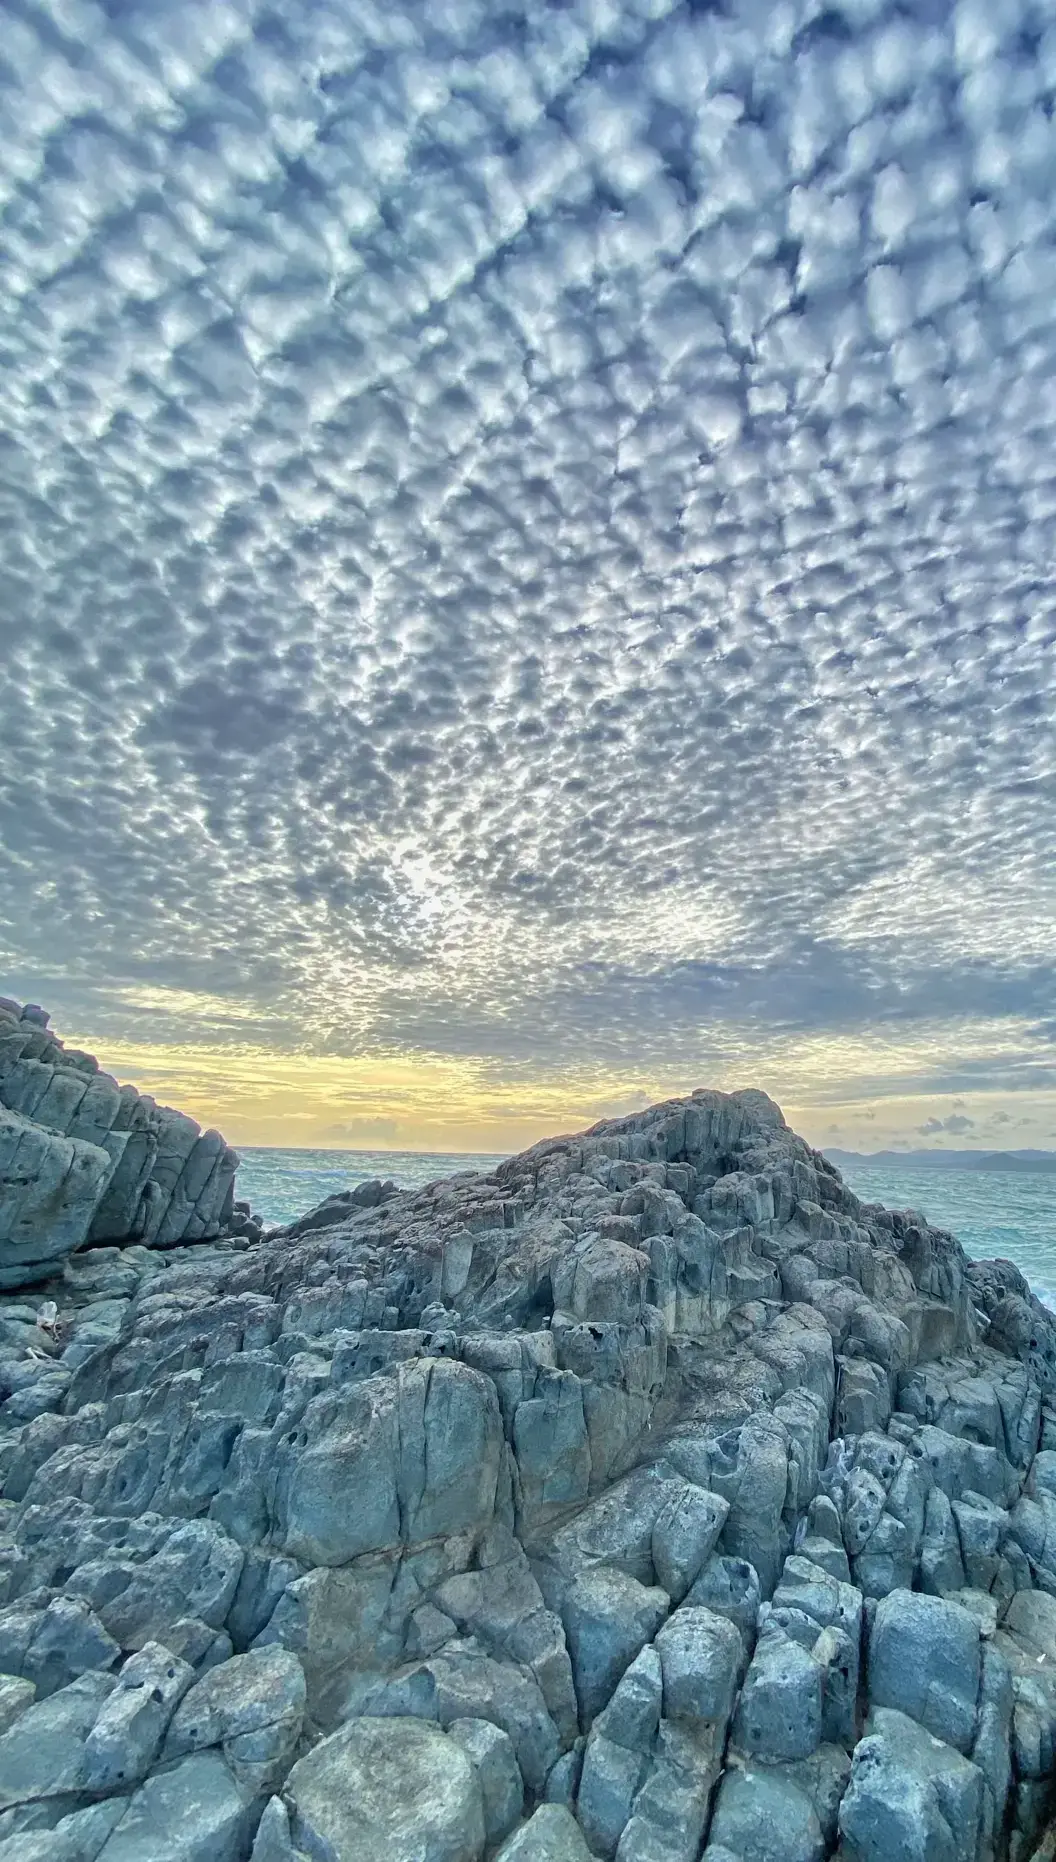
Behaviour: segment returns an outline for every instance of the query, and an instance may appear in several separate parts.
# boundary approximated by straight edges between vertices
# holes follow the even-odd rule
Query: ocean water
[[[419,1189],[431,1181],[468,1171],[486,1173],[501,1161],[504,1154],[437,1154],[420,1152],[295,1149],[239,1146],[240,1165],[236,1195],[250,1202],[254,1212],[268,1222],[285,1224],[303,1214],[327,1196],[371,1179],[392,1180],[401,1189]]]
[[[857,1166],[844,1169],[845,1182],[864,1200],[922,1212],[931,1223],[952,1231],[975,1258],[1003,1257],[1016,1263],[1045,1302],[1056,1307],[1056,1174],[1039,1174]],[[268,1223],[287,1223],[332,1193],[373,1177],[390,1178],[401,1188],[418,1188],[433,1180],[461,1172],[490,1170],[502,1158],[491,1154],[439,1154],[385,1151],[306,1150],[244,1147],[238,1191]]]
[[[892,1208],[920,1210],[933,1225],[952,1231],[973,1258],[1003,1258],[1014,1261],[1045,1303],[1056,1308],[1056,1173],[1038,1173],[948,1169],[940,1170],[885,1165],[840,1167],[845,1182],[860,1198]]]

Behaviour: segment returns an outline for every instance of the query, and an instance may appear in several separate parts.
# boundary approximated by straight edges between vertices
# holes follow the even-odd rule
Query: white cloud
[[[537,1071],[599,1052],[642,1068],[744,1052],[773,1024],[811,1029],[1008,1020],[1019,1082],[1046,1072],[1021,1028],[1051,1012],[1056,961],[1051,723],[1056,681],[1052,518],[1054,232],[1049,39],[1032,49],[1028,9],[960,4],[945,24],[863,0],[818,16],[804,5],[700,11],[658,4],[556,8],[292,1],[278,20],[245,4],[88,10],[70,2],[12,20],[1,54],[0,526],[7,642],[0,706],[0,952],[11,977],[83,1027],[125,1026],[111,982],[203,1000],[230,1000],[275,1040],[450,1048]]]

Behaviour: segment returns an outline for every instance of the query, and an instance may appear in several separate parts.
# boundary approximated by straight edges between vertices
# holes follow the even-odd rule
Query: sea
[[[845,1182],[865,1201],[922,1212],[932,1224],[953,1232],[974,1258],[1002,1257],[1015,1262],[1044,1302],[1056,1309],[1056,1173],[990,1170],[928,1169],[863,1163],[841,1167]],[[371,1178],[391,1179],[400,1189],[418,1188],[437,1179],[468,1171],[487,1172],[502,1160],[500,1155],[240,1147],[239,1193],[268,1224],[286,1224],[330,1194]]]

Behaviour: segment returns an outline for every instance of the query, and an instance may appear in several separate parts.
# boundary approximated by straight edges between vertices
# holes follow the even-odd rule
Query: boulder
[[[243,1862],[256,1818],[252,1806],[247,1804],[220,1755],[211,1752],[197,1754],[156,1772],[132,1795],[122,1816],[106,1839],[94,1862]]]
[[[284,1789],[294,1844],[312,1854],[321,1851],[338,1862],[481,1862],[485,1843],[483,1794],[477,1770],[461,1744],[434,1725],[413,1718],[360,1718],[323,1740],[293,1766]]]
[[[761,1633],[739,1697],[732,1735],[737,1748],[763,1761],[775,1762],[808,1757],[821,1744],[824,1666],[811,1651],[801,1645],[776,1624]]]
[[[870,1704],[875,1708],[891,1708],[916,1720],[937,1738],[968,1754],[974,1737],[981,1668],[979,1625],[971,1613],[952,1601],[905,1591],[894,1591],[878,1603],[868,1643],[868,1681]]]
[[[307,1705],[304,1672],[293,1653],[272,1645],[234,1657],[215,1666],[184,1692],[169,1726],[163,1754],[167,1761],[214,1746],[220,1749],[231,1773],[248,1797],[273,1788],[284,1778],[298,1743]]]
[[[983,1776],[979,1769],[954,1749],[899,1712],[880,1708],[871,1716],[866,1735],[855,1748],[849,1785],[839,1809],[840,1834],[856,1862],[972,1862],[977,1855],[983,1812]]]

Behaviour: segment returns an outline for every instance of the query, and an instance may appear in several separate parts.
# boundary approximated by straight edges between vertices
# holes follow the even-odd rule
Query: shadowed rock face
[[[215,1237],[232,1224],[237,1157],[217,1131],[202,1132],[196,1122],[128,1086],[122,1087],[87,1054],[67,1048],[48,1028],[48,1016],[38,1006],[0,999],[0,1289],[44,1281],[73,1252],[87,1243],[139,1241],[158,1248]]]
[[[15,1294],[1,1302],[0,1588],[0,1860],[297,1862],[306,1857],[541,1861],[590,1854],[623,1862],[936,1862],[1022,1862],[1049,1814],[1056,1721],[1056,1426],[1053,1321],[1008,1264],[970,1264],[956,1241],[913,1215],[862,1205],[762,1094],[701,1092],[414,1193],[375,1191],[328,1205],[255,1247],[227,1238],[169,1249],[85,1247],[40,1292],[57,1310],[43,1329]]]

